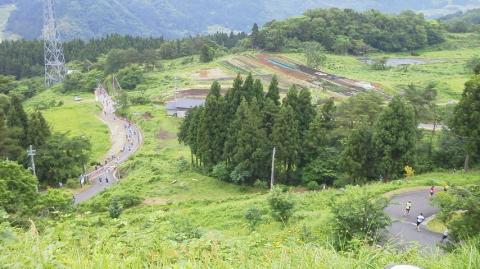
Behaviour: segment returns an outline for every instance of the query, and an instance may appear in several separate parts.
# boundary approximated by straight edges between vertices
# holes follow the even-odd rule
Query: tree
[[[43,146],[38,148],[36,158],[37,175],[40,181],[40,182],[55,186],[59,182],[65,183],[68,179],[78,177],[83,171],[84,167],[88,162],[91,149],[91,145],[88,139],[83,137],[74,137],[70,138],[65,134],[54,133],[46,142]]]
[[[387,179],[395,178],[402,175],[403,168],[407,165],[413,166],[415,159],[415,147],[417,139],[417,127],[414,113],[412,108],[403,101],[400,97],[396,96],[380,116],[374,128],[374,132],[373,139],[376,150],[379,157],[378,162],[379,173]]]
[[[349,241],[355,238],[361,240],[365,240],[371,243],[375,242],[379,239],[381,231],[390,223],[390,217],[384,212],[384,208],[389,204],[386,198],[368,192],[361,187],[347,187],[346,191],[331,204],[331,211],[333,215],[334,223],[334,234],[338,236],[341,247],[347,245]]]
[[[302,88],[299,93],[298,98],[297,106],[296,108],[297,118],[299,122],[299,126],[300,132],[303,136],[307,132],[310,125],[315,116],[315,108],[312,102],[310,91],[306,88]]]
[[[278,106],[280,105],[280,97],[278,85],[278,79],[276,75],[274,75],[269,86],[268,91],[266,95],[266,98],[272,100],[275,105]]]
[[[37,179],[27,170],[15,162],[9,161],[0,161],[0,209],[4,209],[7,213],[18,213],[27,210],[33,206],[38,196],[36,189],[37,187]]]
[[[288,175],[299,162],[300,148],[300,139],[299,124],[295,113],[292,107],[284,103],[281,108],[279,113],[275,119],[272,135],[273,144],[277,150],[277,160],[286,170]]]
[[[327,58],[325,54],[325,49],[320,43],[314,42],[308,42],[304,43],[304,54],[307,61],[307,66],[311,68],[316,69],[323,65],[326,62]]]
[[[478,225],[480,222],[480,185],[470,185],[472,186],[459,187],[455,187],[447,192],[440,193],[434,197],[434,203],[442,209],[438,215],[440,220],[447,224],[452,241],[459,243],[476,236],[480,233],[480,226]]]
[[[200,61],[204,63],[210,62],[213,61],[213,60],[215,56],[215,49],[210,46],[211,45],[205,44],[204,44],[201,49],[200,54]]]
[[[248,171],[251,176],[246,183],[252,183],[257,178],[264,178],[268,175],[268,171],[270,147],[268,141],[263,125],[261,114],[256,100],[249,104],[244,100],[241,104],[237,112],[235,120],[232,123],[231,128],[237,129],[238,131],[233,139],[235,140],[235,145],[232,156],[232,162],[236,167],[240,167],[244,170]]]
[[[261,40],[258,24],[257,26],[257,22],[256,24],[255,22],[252,28],[252,32],[250,37],[251,37],[253,49],[259,48],[261,45]]]
[[[453,118],[451,123],[453,132],[457,135],[460,136],[466,140],[465,147],[465,157],[464,168],[466,172],[469,168],[469,163],[471,154],[480,147],[480,125],[477,123],[480,122],[480,75],[476,75],[465,84],[465,88],[460,101],[455,108]]]
[[[324,129],[331,130],[335,128],[335,117],[336,107],[333,98],[329,98],[322,106],[320,111],[322,122],[322,126]]]
[[[28,124],[28,117],[24,110],[19,98],[15,96],[12,96],[10,106],[7,115],[7,119],[6,117],[8,127],[17,129],[19,133],[19,140],[21,145],[25,148],[28,146],[27,140]]]
[[[0,113],[0,158],[5,159],[17,160],[22,153],[23,149],[20,145],[20,141],[19,141],[17,132],[11,128],[7,128],[4,118],[2,113]]]
[[[341,104],[338,108],[337,117],[337,121],[344,126],[350,128],[355,128],[360,125],[364,125],[373,126],[383,108],[383,105],[385,101],[385,98],[376,92],[371,91],[369,92],[363,92],[351,97]]]
[[[341,156],[340,165],[349,176],[353,179],[353,183],[359,183],[366,180],[376,178],[376,162],[377,162],[375,149],[373,141],[373,134],[369,126],[363,125],[358,130],[354,130],[348,137]]]
[[[51,134],[50,128],[47,123],[45,119],[40,111],[36,111],[30,115],[29,126],[28,124],[27,140],[28,144],[36,147],[36,148],[44,145]]]
[[[0,75],[0,93],[5,94],[9,94],[11,90],[12,90],[17,86],[17,82],[14,76],[10,76]]]
[[[126,90],[134,90],[137,86],[138,85],[144,81],[143,71],[142,71],[138,65],[130,65],[124,68],[123,68],[118,72],[117,77],[121,87]]]

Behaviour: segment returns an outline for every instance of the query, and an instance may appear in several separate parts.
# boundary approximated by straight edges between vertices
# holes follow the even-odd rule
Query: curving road
[[[115,102],[102,87],[95,90],[96,100],[102,104],[101,118],[107,125],[110,131],[112,146],[108,153],[103,163],[93,171],[85,175],[85,179],[92,184],[79,193],[74,195],[75,205],[91,198],[119,181],[119,176],[118,165],[124,162],[139,149],[142,143],[142,137],[140,129],[134,124],[125,119],[117,117],[115,113]]]
[[[416,244],[425,250],[430,251],[434,250],[441,239],[442,235],[431,231],[427,230],[425,225],[430,217],[437,213],[439,209],[432,205],[430,201],[429,189],[427,186],[424,190],[412,191],[397,195],[392,198],[389,205],[384,211],[392,218],[392,224],[387,228],[389,240],[395,243],[402,247],[408,247]],[[426,219],[420,226],[420,232],[417,232],[416,227],[416,217],[422,212]],[[410,200],[412,203],[410,215],[404,216],[404,212],[406,204]],[[437,192],[439,189],[437,186]]]

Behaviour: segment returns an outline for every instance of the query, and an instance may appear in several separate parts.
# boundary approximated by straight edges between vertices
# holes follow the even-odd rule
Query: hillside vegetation
[[[281,19],[301,13],[308,9],[322,7],[330,7],[349,8],[357,10],[377,9],[381,11],[398,13],[407,9],[425,12],[428,16],[432,10],[436,14],[447,14],[455,11],[479,6],[478,1],[471,0],[435,1],[437,0],[419,1],[410,0],[393,2],[384,0],[343,1],[325,0],[299,1],[273,0],[251,1],[203,1],[193,0],[180,2],[169,0],[141,1],[122,0],[118,1],[97,0],[93,1],[65,0],[57,0],[57,9],[59,24],[63,37],[67,39],[100,37],[106,34],[114,33],[149,36],[181,37],[207,32],[209,28],[242,31],[248,31],[253,23],[263,24],[274,19]],[[6,30],[28,39],[40,38],[42,23],[41,0],[15,0],[16,9],[9,18]],[[1,2],[11,3],[11,0]]]

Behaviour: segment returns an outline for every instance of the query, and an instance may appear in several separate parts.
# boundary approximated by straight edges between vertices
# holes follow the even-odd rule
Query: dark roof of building
[[[178,98],[177,100],[171,101],[167,103],[166,108],[168,110],[186,109],[190,109],[198,106],[202,106],[205,102],[205,100],[201,99],[182,98]]]

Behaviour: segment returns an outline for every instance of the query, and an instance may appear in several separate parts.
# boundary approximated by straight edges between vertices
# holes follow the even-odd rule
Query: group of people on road
[[[420,231],[420,226],[425,220],[423,213],[420,213],[416,218],[416,229],[419,233]],[[410,212],[412,208],[412,201],[408,200],[410,201],[407,201],[405,207],[404,216],[406,216],[410,215]],[[429,190],[430,199],[432,199],[436,191],[435,186],[431,186]],[[448,229],[447,229],[443,232],[441,241],[442,243],[447,239],[448,235]],[[448,191],[448,185],[444,185],[443,189],[445,192]]]

